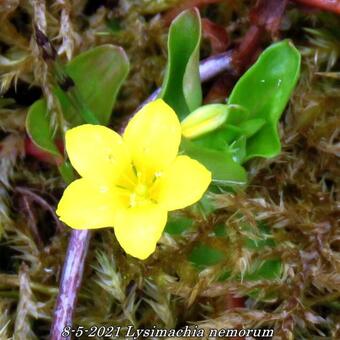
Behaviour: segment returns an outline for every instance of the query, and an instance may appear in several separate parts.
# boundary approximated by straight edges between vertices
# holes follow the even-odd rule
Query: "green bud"
[[[224,124],[228,116],[229,111],[228,109],[228,105],[222,104],[210,104],[198,108],[188,115],[181,123],[182,127],[182,133],[184,137],[191,139],[202,135],[212,131]]]

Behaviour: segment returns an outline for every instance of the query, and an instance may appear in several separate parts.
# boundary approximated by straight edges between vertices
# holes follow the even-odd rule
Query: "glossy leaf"
[[[202,95],[199,71],[199,51],[201,36],[201,22],[199,13],[197,9],[193,9],[182,12],[173,22],[170,27],[168,38],[168,60],[167,69],[160,95],[177,113],[181,119],[201,105],[202,99]]]
[[[86,107],[90,109],[102,125],[108,125],[118,92],[128,73],[129,69],[129,63],[126,54],[122,48],[111,45],[103,45],[85,52],[79,55],[67,64],[65,68],[67,74],[71,76],[76,85],[76,87],[80,96],[79,100],[83,101]],[[73,125],[78,125],[83,122],[79,117],[79,113],[71,104],[67,96],[62,90],[58,89],[57,94],[60,101],[66,119]]]
[[[245,137],[249,138],[259,131],[266,123],[265,119],[259,118],[255,119],[253,119],[247,120],[239,124],[239,128],[241,129],[242,133]]]
[[[234,162],[241,164],[244,160],[246,156],[246,136],[250,136],[259,130],[266,121],[258,119],[247,121],[236,126],[226,123],[229,113],[236,109],[243,111],[246,117],[249,112],[238,105],[212,104],[200,107],[186,117],[182,122],[182,127],[183,135],[191,139],[193,144],[202,149],[207,149],[214,153],[227,153]]]
[[[30,108],[27,115],[26,122],[26,129],[32,141],[39,147],[55,156],[60,156],[60,153],[54,141],[54,137],[53,132],[51,128],[47,106],[45,99],[40,99],[33,104]]]
[[[242,164],[244,160],[246,157],[246,137],[247,136],[243,135],[241,137],[236,140],[230,145],[229,149],[231,153],[232,157],[233,160],[237,163]]]
[[[221,127],[207,134],[201,136],[191,141],[192,142],[203,147],[218,151],[223,151],[228,150],[229,144],[242,135],[242,130],[236,126],[228,125],[230,126],[222,125]]]
[[[181,151],[182,151],[189,156],[197,160],[207,167],[212,173],[212,179],[215,184],[232,186],[235,185],[244,185],[247,181],[247,174],[244,168],[240,165],[233,161],[232,156],[227,150],[223,151],[216,150],[207,148],[199,145],[193,142],[183,138],[181,145]]]
[[[247,139],[247,153],[246,160],[256,156],[267,157],[272,157],[277,155],[280,151],[280,142],[277,125],[278,121],[286,106],[299,77],[300,69],[300,54],[290,41],[285,40],[269,46],[260,56],[256,63],[240,78],[229,97],[228,104],[238,105],[242,106],[249,111],[249,115],[248,119],[255,120],[265,120],[265,123],[257,132]],[[230,124],[238,126],[240,123],[245,124],[245,118],[241,110],[232,110],[229,115],[226,124]]]
[[[111,115],[117,94],[128,73],[129,65],[125,52],[120,48],[110,45],[103,45],[81,54],[71,61],[65,68],[74,81],[80,97],[79,100],[83,100],[85,106],[88,106],[102,124],[107,124]],[[45,99],[40,99],[31,106],[28,113],[26,123],[26,129],[32,140],[38,146],[54,155],[61,155],[55,145],[53,133],[50,129],[50,121]],[[61,107],[66,120],[73,126],[85,123],[79,112],[82,108],[75,108],[71,103],[67,94],[59,88],[55,88],[55,92],[60,101]]]

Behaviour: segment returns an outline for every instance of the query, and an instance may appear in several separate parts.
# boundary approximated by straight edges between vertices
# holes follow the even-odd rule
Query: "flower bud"
[[[229,111],[227,105],[223,104],[211,104],[200,107],[187,116],[181,123],[182,127],[182,135],[187,138],[191,139],[202,135],[212,131],[224,124],[228,116]]]

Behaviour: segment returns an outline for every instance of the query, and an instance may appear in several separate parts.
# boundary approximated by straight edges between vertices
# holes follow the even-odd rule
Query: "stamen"
[[[130,207],[135,207],[137,205],[136,198],[136,194],[134,193],[133,192],[130,196]]]

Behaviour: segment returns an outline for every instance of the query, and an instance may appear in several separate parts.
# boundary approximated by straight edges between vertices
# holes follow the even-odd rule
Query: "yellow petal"
[[[128,166],[130,161],[127,149],[120,135],[108,128],[100,125],[85,124],[71,129],[66,132],[66,149],[70,160],[73,166],[82,177],[105,183],[114,183],[121,175]]]
[[[130,121],[125,131],[123,138],[130,150],[134,164],[136,167],[137,171],[146,172],[152,175],[156,172],[163,169],[173,162],[177,154],[181,137],[181,126],[176,114],[170,106],[166,104],[163,100],[158,99],[144,106]]]
[[[161,236],[167,220],[167,214],[165,210],[154,204],[148,204],[148,205],[121,210],[116,218],[114,227],[116,236],[118,241],[127,254],[143,260],[150,256],[155,251],[157,243]]]
[[[116,211],[122,208],[123,200],[119,200],[118,193],[106,187],[84,178],[72,182],[66,189],[60,201],[56,212],[60,219],[69,226],[75,229],[87,229],[107,227],[113,225],[115,211]]]
[[[170,167],[163,173],[155,187],[154,198],[156,200],[169,211],[174,210],[181,209],[194,203],[200,200],[204,193],[207,189],[211,181],[211,173],[199,162],[187,156],[178,156]]]

